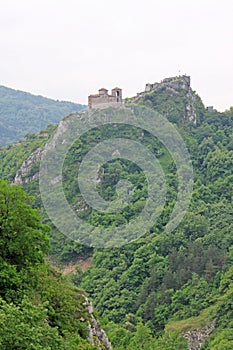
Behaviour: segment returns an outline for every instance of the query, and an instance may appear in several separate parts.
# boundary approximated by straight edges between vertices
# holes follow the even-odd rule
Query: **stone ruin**
[[[111,94],[108,94],[108,90],[104,88],[102,88],[98,90],[99,94],[89,95],[88,98],[88,105],[89,109],[98,108],[115,107],[121,106],[123,101],[122,98],[122,89],[117,87],[111,90]]]

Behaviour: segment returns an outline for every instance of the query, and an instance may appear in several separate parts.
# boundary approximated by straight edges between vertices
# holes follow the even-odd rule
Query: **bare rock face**
[[[38,169],[36,169],[35,165],[40,162],[42,154],[43,148],[39,147],[24,161],[20,168],[17,172],[14,180],[14,184],[19,185],[30,182],[39,178],[39,174]]]
[[[203,329],[195,329],[184,334],[184,336],[188,342],[189,346],[189,350],[199,350],[203,344],[206,338],[208,338],[210,334],[214,331],[216,323],[216,319]]]
[[[40,162],[44,155],[44,148],[40,147],[39,147],[24,161],[20,168],[17,172],[14,180],[14,184],[19,185],[21,185],[39,179],[39,172]],[[52,149],[56,146],[57,139],[67,130],[69,125],[65,117],[59,124],[56,130],[56,133],[54,134],[53,141],[49,143],[49,148]],[[57,182],[61,181],[61,177],[57,177],[52,180],[52,184],[56,184]],[[64,138],[61,143],[63,144],[67,142]]]
[[[189,101],[186,106],[186,118],[191,122],[196,125],[197,124],[197,120],[196,103],[196,97],[193,93],[191,89],[190,87],[186,95]]]
[[[100,326],[94,315],[94,313],[93,306],[90,300],[84,295],[83,294],[84,299],[84,303],[83,304],[85,307],[89,315],[89,319],[88,328],[89,332],[88,341],[91,344],[95,346],[100,350],[113,350],[110,342],[105,332]]]

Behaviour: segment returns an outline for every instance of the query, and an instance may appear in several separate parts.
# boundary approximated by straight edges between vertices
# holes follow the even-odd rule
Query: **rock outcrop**
[[[89,343],[95,346],[100,350],[112,350],[112,346],[105,332],[100,326],[97,320],[94,315],[93,305],[92,304],[90,300],[84,295],[83,294],[84,299],[84,303],[83,304],[85,307],[89,315],[88,328],[89,332],[88,339],[87,339]]]
[[[199,350],[203,344],[206,338],[208,338],[210,334],[214,331],[216,323],[216,319],[209,324],[209,325],[202,329],[194,329],[185,333],[184,332],[184,336],[188,342],[189,346],[189,350]]]
[[[138,103],[136,102],[145,101],[150,102],[147,97],[151,94],[156,95],[156,99],[160,96],[167,96],[165,101],[162,102],[163,106],[164,107],[164,103],[169,105],[169,100],[177,100],[177,97],[180,96],[180,106],[179,110],[184,120],[191,122],[196,125],[198,117],[197,108],[197,104],[202,103],[198,95],[191,89],[189,76],[184,75],[174,77],[166,78],[160,82],[146,84],[145,91],[138,93],[136,97],[132,98],[129,102]],[[162,112],[164,113],[168,112],[168,114],[172,113],[172,108],[168,111],[164,111],[162,107]],[[161,108],[161,104],[158,104],[159,109]]]
[[[24,161],[20,168],[17,172],[14,180],[14,184],[19,185],[30,182],[34,180],[38,180],[39,176],[39,163],[41,159],[43,148],[39,147]]]

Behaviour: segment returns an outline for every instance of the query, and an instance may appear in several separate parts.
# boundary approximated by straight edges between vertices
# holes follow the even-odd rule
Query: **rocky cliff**
[[[14,184],[19,185],[30,182],[34,180],[38,180],[39,178],[39,166],[43,149],[39,147],[24,161],[19,170],[18,170],[14,179]]]
[[[108,338],[105,332],[100,326],[94,314],[93,306],[91,301],[84,295],[83,294],[84,299],[84,303],[83,304],[85,307],[89,315],[89,320],[88,327],[89,333],[88,338],[88,342],[92,345],[97,346],[98,349],[108,350],[112,350],[112,346],[108,339]]]
[[[190,82],[191,81],[189,76],[184,75],[174,77],[166,78],[160,82],[146,84],[145,91],[138,93],[136,97],[128,100],[126,98],[126,102],[134,103],[138,103],[142,102],[147,104],[157,110],[162,114],[166,116],[170,121],[179,123],[190,122],[195,125],[199,123],[201,119],[201,115],[204,111],[204,106],[199,96],[193,91],[191,87]]]

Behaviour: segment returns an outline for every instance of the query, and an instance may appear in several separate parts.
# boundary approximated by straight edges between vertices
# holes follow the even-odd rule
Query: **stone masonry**
[[[99,89],[98,94],[90,95],[88,97],[88,105],[89,109],[98,108],[103,108],[111,106],[114,107],[121,106],[122,104],[122,89],[117,87],[111,90],[111,94],[108,94],[108,90],[104,88]]]

